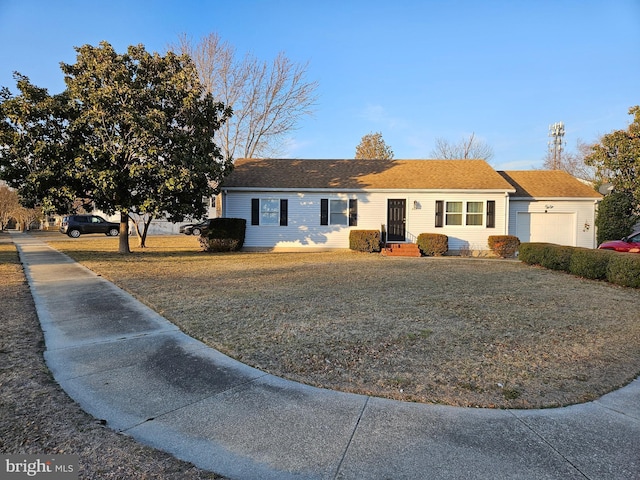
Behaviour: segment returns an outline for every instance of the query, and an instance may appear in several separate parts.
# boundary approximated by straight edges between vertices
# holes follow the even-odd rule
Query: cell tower
[[[550,156],[552,160],[552,167],[555,171],[559,168],[564,144],[563,138],[565,133],[565,130],[563,122],[558,122],[549,126],[549,137],[553,138],[548,143]]]

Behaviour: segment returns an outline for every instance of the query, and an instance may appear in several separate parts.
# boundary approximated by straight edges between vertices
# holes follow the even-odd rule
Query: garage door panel
[[[543,213],[519,212],[517,216],[517,235],[521,242],[543,242],[564,245],[575,246],[575,214],[571,213]]]

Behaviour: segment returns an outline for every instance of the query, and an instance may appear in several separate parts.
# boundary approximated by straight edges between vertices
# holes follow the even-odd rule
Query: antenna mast
[[[549,137],[553,138],[548,143],[550,155],[552,159],[552,169],[557,170],[560,165],[564,142],[563,139],[565,133],[564,122],[558,122],[549,126]]]

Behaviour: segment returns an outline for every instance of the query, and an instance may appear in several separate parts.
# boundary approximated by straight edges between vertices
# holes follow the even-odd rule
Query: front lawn
[[[396,258],[350,252],[312,253],[255,253],[209,254],[201,252],[196,238],[181,236],[148,237],[148,248],[140,251],[132,240],[133,255],[117,255],[117,239],[88,236],[74,241],[61,236],[47,236],[49,243],[138,297],[192,336],[245,363],[280,376],[318,386],[402,400],[466,406],[525,408],[557,406],[588,401],[627,383],[640,374],[640,291],[528,266],[516,261],[460,258]]]

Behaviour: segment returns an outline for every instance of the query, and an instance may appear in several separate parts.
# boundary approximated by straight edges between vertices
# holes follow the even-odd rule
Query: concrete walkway
[[[540,410],[489,410],[406,403],[318,389],[277,378],[237,362],[183,334],[178,328],[115,286],[35,238],[25,234],[14,234],[30,285],[46,341],[45,359],[56,380],[87,412],[135,439],[232,479],[394,479],[603,479],[640,479],[640,380],[591,403],[564,408]]]

